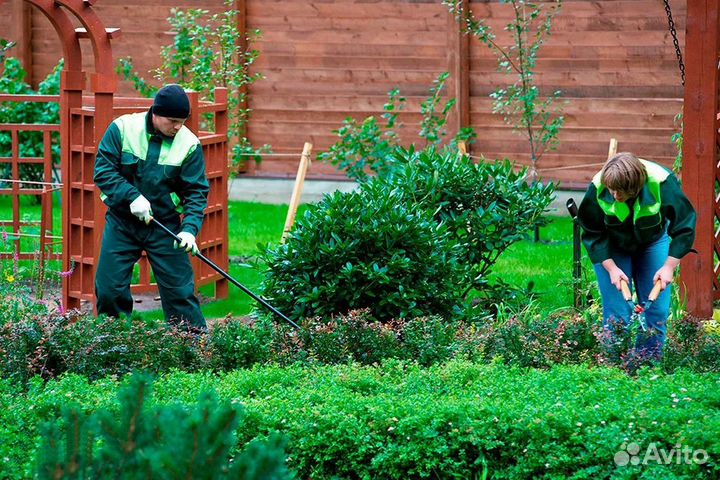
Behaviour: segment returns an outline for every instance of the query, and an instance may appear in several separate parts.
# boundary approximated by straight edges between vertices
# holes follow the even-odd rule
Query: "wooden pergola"
[[[718,122],[715,117],[719,110],[718,93],[718,61],[720,50],[720,0],[687,0],[686,46],[685,51],[686,75],[684,102],[684,139],[682,176],[683,188],[698,212],[697,236],[695,246],[699,254],[691,254],[684,258],[681,267],[681,279],[688,312],[702,318],[711,318],[714,300],[720,299],[720,229],[716,228],[720,220],[720,200],[718,196],[720,182]]]
[[[110,41],[119,34],[119,29],[105,27],[93,8],[94,0],[24,0],[40,10],[51,22],[59,38],[65,62],[61,77],[60,96],[60,133],[63,210],[62,214],[63,238],[62,261],[63,270],[73,272],[63,278],[62,292],[63,306],[78,309],[83,301],[95,304],[94,278],[105,222],[105,208],[93,180],[94,163],[98,145],[107,127],[114,118],[124,113],[148,110],[149,100],[114,98],[118,83]],[[227,89],[216,89],[216,103],[200,103],[196,92],[189,93],[193,113],[186,124],[200,138],[206,162],[206,173],[211,189],[205,214],[204,226],[197,245],[205,257],[226,270],[228,266],[227,170]],[[197,286],[214,282],[216,297],[223,298],[228,295],[228,281],[196,258],[192,261]],[[140,283],[133,285],[133,292],[154,291],[147,258],[140,260]],[[89,87],[83,66],[80,39],[89,39],[93,51],[94,71],[89,76]],[[215,132],[200,132],[200,120],[204,115],[212,115]],[[83,25],[76,29],[74,20]],[[92,98],[84,98],[84,93],[89,93]]]

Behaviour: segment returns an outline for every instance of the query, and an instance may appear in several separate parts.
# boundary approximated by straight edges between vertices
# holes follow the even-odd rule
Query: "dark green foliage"
[[[329,364],[353,361],[363,364],[374,364],[388,358],[398,358],[402,353],[400,337],[402,332],[396,324],[385,324],[371,319],[368,310],[352,311],[347,314],[334,317],[329,321],[319,318],[307,319],[303,324],[305,330],[301,335],[304,348],[312,359]]]
[[[400,190],[389,190],[383,183],[371,181],[364,184],[359,191],[329,195],[308,209],[284,244],[265,248],[263,255],[268,267],[263,284],[264,295],[280,310],[295,319],[320,316],[325,318],[355,309],[369,308],[374,318],[381,321],[432,314],[451,316],[460,298],[455,282],[458,267],[446,226],[435,222],[428,211],[408,205]]]
[[[687,368],[701,372],[720,372],[720,332],[716,331],[712,332],[705,325],[706,321],[696,317],[687,315],[679,319],[674,319],[669,325],[663,359],[663,365],[666,371],[671,372],[679,368]]]
[[[278,308],[296,319],[316,316],[327,317],[369,307],[373,317],[382,321],[439,314],[449,319],[459,313],[455,308],[472,290],[490,297],[487,277],[495,261],[509,245],[525,237],[526,233],[544,222],[542,214],[551,202],[554,185],[527,184],[524,170],[515,173],[511,162],[477,163],[450,150],[440,151],[430,148],[420,152],[398,149],[392,164],[383,174],[360,184],[358,191],[350,193],[335,193],[309,209],[296,226],[285,245],[268,247],[263,253],[268,269],[263,287],[266,296],[273,298]]]
[[[44,81],[40,83],[37,92],[24,81],[26,74],[19,60],[10,56],[0,62],[0,93],[23,95],[59,95],[60,87],[60,73],[63,67],[63,60],[57,65]],[[59,124],[59,102],[0,102],[0,123]],[[21,157],[44,157],[44,151],[43,132],[21,132],[19,139],[19,153]],[[20,164],[20,178],[33,181],[43,181],[43,166],[38,164]],[[0,132],[0,156],[6,157],[11,156],[11,136],[9,132]],[[51,149],[54,162],[59,162],[60,154],[59,136],[54,133]],[[10,178],[10,164],[0,164],[0,177],[5,178]]]
[[[96,379],[111,375],[123,375],[137,369],[161,372],[175,367],[191,371],[207,366],[209,354],[206,339],[181,328],[169,327],[162,322],[146,322],[135,317],[117,319],[109,317],[93,318],[72,313],[66,315],[48,314],[8,321],[0,329],[0,376],[24,383],[35,374],[49,379],[66,372],[82,374],[91,379]]]
[[[554,198],[554,185],[531,184],[526,181],[526,169],[518,169],[508,160],[497,162],[474,162],[469,158],[448,150],[441,151],[431,148],[417,152],[412,149],[398,149],[395,154],[394,167],[389,175],[377,180],[389,189],[400,191],[404,202],[417,208],[432,212],[437,223],[446,226],[456,248],[453,252],[464,269],[456,283],[462,285],[463,293],[487,288],[487,276],[499,256],[512,244],[526,237],[528,231],[547,223],[547,217],[542,216]]]
[[[449,322],[439,317],[423,317],[410,320],[405,323],[402,331],[403,357],[417,362],[421,365],[427,366],[445,361],[455,356],[455,350],[463,343],[455,338],[459,325],[454,322]]]
[[[149,479],[277,479],[290,478],[284,459],[284,441],[276,435],[265,441],[254,441],[245,451],[231,460],[231,451],[236,443],[235,433],[243,412],[235,403],[219,402],[215,393],[203,393],[194,407],[190,408],[180,405],[149,407],[151,380],[141,374],[130,378],[129,386],[119,392],[119,412],[101,408],[88,416],[77,407],[63,407],[63,422],[46,424],[43,428],[42,443],[38,450],[37,477],[41,479]]]
[[[261,364],[270,360],[273,331],[272,320],[263,318],[251,324],[238,319],[225,319],[215,322],[210,333],[210,341],[212,357],[211,364],[215,370],[227,371],[239,368],[249,368],[256,364]]]

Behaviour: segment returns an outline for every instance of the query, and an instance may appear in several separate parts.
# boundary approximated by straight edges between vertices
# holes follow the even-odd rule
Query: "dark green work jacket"
[[[182,230],[197,236],[202,225],[209,187],[205,172],[205,164],[201,146],[197,137],[184,125],[173,138],[167,137],[154,129],[150,112],[124,115],[114,120],[107,130],[99,146],[95,164],[94,180],[101,193],[101,199],[120,218],[135,219],[129,209],[129,204],[141,194],[150,202],[153,214],[161,222],[176,218],[183,213]]]
[[[681,258],[691,251],[695,236],[696,213],[693,207],[683,192],[676,177],[668,170],[655,163],[642,160],[648,174],[648,179],[638,197],[624,202],[616,202],[611,194],[600,181],[600,172],[594,177],[579,207],[578,219],[582,229],[582,239],[592,263],[599,263],[612,257],[613,252],[632,254],[660,238],[666,230],[671,239],[669,255],[676,258]]]

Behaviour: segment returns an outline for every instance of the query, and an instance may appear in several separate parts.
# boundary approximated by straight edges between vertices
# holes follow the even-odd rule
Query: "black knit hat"
[[[176,84],[170,84],[160,89],[155,97],[152,109],[153,113],[160,116],[172,118],[188,118],[190,111],[190,105],[188,97],[182,87]]]

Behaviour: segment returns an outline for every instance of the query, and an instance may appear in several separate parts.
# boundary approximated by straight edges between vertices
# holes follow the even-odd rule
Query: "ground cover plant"
[[[654,370],[642,370],[637,377],[629,377],[615,368],[588,368],[584,366],[559,366],[543,370],[455,361],[426,368],[410,362],[387,361],[375,366],[267,366],[221,374],[176,372],[163,374],[153,383],[153,395],[146,400],[148,410],[159,412],[166,408],[180,417],[192,414],[196,400],[205,392],[214,391],[220,403],[232,402],[241,409],[231,452],[236,452],[255,439],[275,438],[278,433],[286,439],[287,467],[299,478],[496,478],[500,479],[559,478],[595,479],[624,478],[714,479],[720,473],[717,459],[720,454],[720,377],[716,374],[700,374],[683,371],[668,376]],[[65,405],[73,403],[75,411],[94,416],[95,412],[124,412],[116,399],[121,385],[132,384],[135,380],[108,378],[92,382],[81,376],[71,375],[47,384],[35,378],[25,391],[5,380],[0,381],[0,458],[0,476],[11,479],[30,478],[43,424],[56,421]]]

